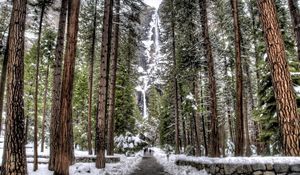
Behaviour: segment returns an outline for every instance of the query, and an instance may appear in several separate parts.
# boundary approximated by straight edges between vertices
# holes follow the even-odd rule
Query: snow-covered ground
[[[163,166],[165,171],[172,175],[209,175],[204,169],[200,171],[190,166],[178,166],[174,163],[177,159],[210,164],[220,164],[224,163],[229,164],[295,164],[300,164],[300,157],[261,157],[257,156],[253,157],[232,157],[220,158],[198,157],[189,156],[181,155],[175,155],[171,154],[168,161],[166,153],[159,148],[153,147],[155,148],[151,148],[154,152],[154,156],[157,160],[159,164]],[[124,155],[115,155],[120,157],[120,162],[116,163],[107,163],[105,169],[95,169],[95,163],[77,163],[74,165],[70,166],[70,175],[78,175],[80,174],[85,175],[89,174],[90,175],[128,175],[135,171],[142,159],[142,152],[138,152],[134,157],[127,157]],[[35,172],[33,172],[33,164],[28,162],[28,175],[51,175],[54,173],[50,171],[49,172],[47,164],[39,164],[39,169]],[[89,157],[87,151],[81,151],[75,150],[75,157]],[[26,150],[27,156],[33,156],[33,145],[28,144]],[[0,139],[0,163],[1,163],[3,147],[3,140],[4,142],[3,135]],[[49,156],[49,150],[45,149],[43,153],[39,152],[39,155],[45,156]],[[47,162],[49,160],[46,158],[39,158],[39,161],[43,162]],[[32,162],[32,157],[26,159]],[[38,150],[40,151],[40,147]]]
[[[135,169],[141,160],[141,156],[142,155],[138,154],[134,157],[129,157],[121,156],[121,161],[117,163],[113,163],[107,164],[105,169],[96,169],[95,167],[95,163],[77,163],[71,166],[70,167],[69,172],[70,170],[70,175],[108,175],[106,174],[113,175],[128,175],[132,173]],[[28,164],[28,171],[29,175],[52,175],[53,173],[54,172],[48,170],[48,165],[46,164],[41,164],[39,165],[39,169],[37,171],[33,172],[33,164]]]
[[[96,163],[77,163],[71,166],[70,167],[70,175],[105,175],[109,174],[110,175],[128,175],[130,174],[136,169],[142,158],[142,152],[140,152],[135,155],[135,157],[127,157],[124,155],[120,155],[118,154],[114,155],[120,157],[120,162],[116,163],[107,163],[105,169],[96,169],[95,164]],[[39,164],[38,169],[38,170],[34,172],[33,169],[33,165],[32,163],[28,163],[28,174],[31,175],[52,175],[53,173],[54,172],[48,170],[48,164]],[[88,155],[88,151],[83,151],[75,150],[75,156],[78,157],[93,157],[93,155]],[[29,156],[33,156],[33,144],[27,144],[26,147],[26,155]],[[0,138],[0,165],[2,161],[3,148],[3,145],[4,139],[2,135]],[[38,149],[38,155],[41,156],[49,156],[49,149],[45,148],[44,152],[40,152],[40,146]],[[38,161],[41,162],[48,162],[48,158],[39,158]],[[33,162],[33,158],[31,157],[26,159],[28,160],[27,161]]]
[[[116,163],[107,164],[105,169],[95,169],[95,163],[77,163],[71,166],[70,167],[70,175],[108,175],[106,174],[113,175],[128,175],[135,171],[142,158],[142,152],[138,152],[135,157],[127,157],[123,155],[116,155],[120,157],[120,162]],[[172,175],[208,175],[204,170],[200,171],[190,166],[179,166],[175,165],[175,161],[179,156],[171,155],[168,161],[166,155],[162,150],[158,148],[152,148],[154,151],[154,156],[160,164],[164,167],[165,171]],[[29,175],[41,175],[39,174],[47,175],[51,175],[54,173],[48,170],[48,164],[39,164],[39,169],[33,173],[33,164],[28,162],[28,171]],[[75,151],[75,156],[88,156],[87,151]],[[27,155],[33,155],[32,149],[27,149]],[[49,155],[49,151],[46,149],[44,153],[39,153],[39,155]],[[39,161],[47,161],[47,159],[39,158]],[[26,160],[32,159],[31,157]]]
[[[165,152],[158,148],[150,148],[154,150],[154,156],[157,160],[164,168],[167,173],[174,175],[208,175],[206,171],[204,170],[199,171],[199,170],[190,166],[177,166],[175,163],[176,160],[178,156],[174,155],[170,155],[169,160],[168,160],[166,155]]]

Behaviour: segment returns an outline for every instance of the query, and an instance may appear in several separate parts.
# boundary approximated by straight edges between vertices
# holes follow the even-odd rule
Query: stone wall
[[[78,162],[84,163],[82,162],[86,163],[89,163],[96,162],[96,157],[76,157],[75,160],[76,163],[80,163]],[[105,157],[106,163],[115,163],[120,162],[120,157],[114,156],[107,156]]]
[[[239,174],[250,175],[300,175],[300,163],[298,164],[262,164],[258,163],[252,164],[236,164],[228,163],[216,164],[204,163],[186,160],[182,160],[178,159],[177,161],[176,159],[176,165],[183,166],[190,166],[194,167],[199,170],[201,170],[205,169],[209,174],[216,175],[241,175]]]

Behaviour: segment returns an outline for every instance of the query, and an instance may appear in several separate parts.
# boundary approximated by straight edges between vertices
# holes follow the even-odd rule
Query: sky
[[[159,6],[162,1],[163,0],[144,0],[145,3],[149,5],[158,9]]]

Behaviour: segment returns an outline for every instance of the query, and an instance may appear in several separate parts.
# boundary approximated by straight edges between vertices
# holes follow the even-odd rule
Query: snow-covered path
[[[131,175],[164,175],[169,175],[169,173],[165,172],[163,166],[157,162],[157,160],[152,156],[146,156],[148,157],[143,157],[142,161],[140,163],[137,168]]]
[[[162,165],[164,169],[164,171],[168,172],[168,174],[173,175],[208,175],[208,173],[204,170],[202,170],[200,171],[193,167],[189,166],[177,166],[175,163],[176,160],[178,156],[176,155],[171,154],[168,160],[166,153],[162,150],[159,148],[154,148],[150,148],[154,151],[153,155],[160,165]]]

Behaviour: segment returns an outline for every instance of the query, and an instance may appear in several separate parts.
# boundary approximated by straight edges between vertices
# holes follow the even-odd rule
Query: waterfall
[[[139,66],[138,71],[140,75],[139,79],[140,83],[136,88],[136,90],[141,92],[142,96],[142,102],[143,100],[142,107],[142,113],[144,118],[148,117],[147,96],[147,91],[151,86],[154,82],[155,79],[157,78],[155,74],[156,74],[159,66],[158,65],[160,59],[160,55],[159,34],[159,22],[160,24],[159,18],[158,11],[156,8],[155,11],[152,15],[152,18],[150,23],[150,27],[148,32],[148,36],[146,40],[142,41],[146,49],[145,50],[145,56],[147,57],[146,62],[146,66],[144,67],[141,65]]]
[[[160,55],[160,51],[159,38],[159,21],[160,23],[159,18],[158,11],[156,8],[155,12],[154,16],[155,14],[155,54],[156,58],[155,61],[158,61],[158,59]]]
[[[148,82],[146,78],[145,77],[143,84],[144,82],[144,86],[142,87],[144,87],[142,91],[143,97],[143,117],[146,118],[148,117],[147,108],[146,96],[147,86]]]

